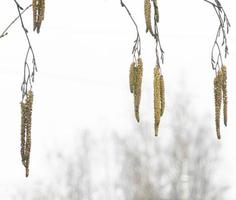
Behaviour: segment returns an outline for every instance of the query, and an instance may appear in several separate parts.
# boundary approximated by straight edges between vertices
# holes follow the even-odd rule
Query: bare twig
[[[134,42],[133,50],[132,51],[134,63],[137,59],[137,57],[140,57],[141,53],[141,41],[139,32],[137,24],[131,14],[129,10],[122,0],[120,0],[121,6],[125,8],[127,12],[135,26],[137,34],[136,38]]]
[[[8,33],[9,28],[20,18],[20,15],[18,15],[6,28],[2,33],[0,36],[0,38],[1,38],[7,35]],[[32,4],[31,4],[25,8],[21,13],[22,16],[31,6],[32,8]]]
[[[21,86],[22,94],[22,101],[26,96],[28,91],[32,89],[32,83],[34,80],[34,76],[37,69],[36,61],[33,49],[28,35],[28,31],[25,26],[23,20],[21,10],[23,10],[23,9],[16,0],[14,0],[15,4],[16,4],[22,28],[25,34],[26,40],[27,38],[28,47],[25,58],[24,65],[24,74],[23,81]],[[29,57],[30,53],[32,56],[32,70],[29,63],[28,62]]]
[[[228,54],[228,53],[227,34],[229,33],[230,25],[230,23],[226,14],[221,4],[218,0],[215,0],[215,3],[211,2],[207,0],[203,0],[213,6],[217,16],[220,23],[218,28],[215,40],[212,48],[211,55],[211,62],[213,70],[217,71],[223,64],[223,58],[221,50],[222,47],[224,50],[224,57],[226,58]],[[222,40],[221,42],[219,41],[222,36]],[[217,52],[216,56],[215,53],[215,52]]]
[[[164,52],[162,48],[159,35],[158,26],[159,17],[157,1],[156,0],[152,0],[154,8],[154,32],[152,36],[153,36],[156,42],[155,52],[156,54],[156,63],[159,68],[160,68],[160,58],[163,65],[164,61]],[[159,56],[159,51],[161,55],[161,59]]]

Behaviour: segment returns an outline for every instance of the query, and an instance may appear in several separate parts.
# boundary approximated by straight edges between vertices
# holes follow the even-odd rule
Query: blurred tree
[[[104,199],[111,200],[190,200],[223,200],[228,188],[223,183],[216,183],[217,174],[214,166],[218,166],[219,160],[218,154],[220,146],[213,138],[212,130],[203,123],[204,120],[198,118],[194,110],[188,101],[188,97],[178,95],[178,102],[175,102],[168,128],[168,130],[162,132],[168,140],[156,139],[149,131],[150,124],[144,123],[130,131],[127,131],[123,138],[118,134],[113,132],[112,137],[106,140],[102,139],[98,141],[103,145],[113,141],[115,152],[113,161],[111,157],[102,155],[103,159],[103,163],[96,162],[91,167],[91,152],[95,152],[101,155],[105,153],[97,151],[98,140],[94,146],[91,142],[91,134],[87,131],[79,135],[76,146],[70,155],[58,154],[56,161],[63,170],[56,174],[57,179],[56,184],[48,185],[42,185],[31,191],[30,195],[20,199],[41,200],[49,199],[87,200],[97,199],[94,190],[94,179],[97,174],[92,174],[91,171],[98,165],[102,165],[106,171],[112,169],[108,168],[115,165],[119,175],[114,180],[110,180],[108,176],[104,176],[103,184],[101,188],[103,195],[112,190],[115,194],[117,190],[123,194],[104,195]],[[114,165],[107,165],[107,162],[115,162]],[[105,187],[110,186],[110,191]],[[109,150],[106,146],[105,150]]]
[[[69,155],[69,156],[62,152],[58,152],[55,157],[52,158],[50,154],[49,163],[56,164],[56,166],[52,167],[52,172],[54,179],[47,183],[42,180],[40,182],[36,182],[28,188],[23,188],[19,187],[17,194],[13,194],[13,199],[21,200],[62,200],[66,199],[71,200],[91,200],[93,191],[92,190],[91,171],[91,167],[90,163],[91,159],[90,155],[91,151],[90,136],[91,136],[90,132],[86,130],[83,133],[79,134],[79,139],[75,142],[77,143],[74,149],[71,151],[74,153]]]
[[[171,138],[167,144],[163,145],[148,135],[148,124],[141,126],[130,134],[126,134],[125,139],[117,137],[117,151],[121,154],[119,159],[121,167],[120,173],[122,178],[118,180],[117,186],[122,189],[125,199],[132,200],[142,199],[153,200],[216,200],[223,200],[228,187],[223,183],[215,184],[216,171],[214,167],[218,164],[219,160],[218,154],[220,146],[211,137],[212,130],[203,123],[204,120],[199,120],[189,102],[187,97],[178,95],[179,100],[174,107],[168,128],[169,128]]]

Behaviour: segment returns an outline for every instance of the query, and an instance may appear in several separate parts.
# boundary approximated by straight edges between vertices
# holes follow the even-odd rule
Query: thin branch
[[[1,38],[7,35],[8,33],[9,28],[20,18],[20,15],[18,15],[6,28],[2,33],[0,36],[0,38]],[[21,13],[22,16],[31,6],[32,8],[32,4],[31,4],[25,8]]]
[[[16,0],[14,0],[15,4],[16,4],[22,28],[25,34],[26,40],[27,38],[28,47],[25,58],[24,65],[24,75],[22,84],[21,88],[22,92],[22,100],[24,99],[27,94],[28,90],[32,88],[32,82],[34,81],[34,77],[35,73],[37,70],[37,68],[35,56],[30,40],[28,35],[28,31],[25,26],[23,20],[21,12],[23,9]],[[32,62],[33,68],[31,71],[30,66],[28,63],[28,60],[29,56],[30,52],[32,56]]]
[[[203,0],[206,2],[210,4],[215,7],[221,8],[221,5],[220,7],[218,3],[215,4],[207,0]]]
[[[131,14],[129,10],[122,0],[120,0],[121,6],[125,8],[127,12],[135,26],[137,34],[136,38],[134,42],[133,51],[132,49],[133,59],[136,60],[136,55],[137,53],[139,58],[141,54],[141,41],[139,32],[137,24]]]
[[[160,68],[160,59],[161,59],[162,65],[164,62],[164,52],[162,48],[159,35],[158,26],[158,22],[159,14],[157,2],[156,0],[152,0],[154,8],[154,32],[152,36],[153,36],[156,42],[155,52],[156,54],[156,63],[159,68]],[[160,50],[161,58],[159,57],[159,56],[159,52]]]
[[[228,54],[227,33],[228,35],[230,27],[231,26],[225,11],[224,10],[221,4],[218,0],[215,0],[215,3],[211,2],[207,0],[203,0],[213,6],[214,9],[220,23],[217,31],[215,41],[214,41],[211,53],[211,59],[212,69],[215,70],[219,69],[219,67],[223,65],[223,58],[221,50],[221,48],[224,48],[224,57],[226,58]],[[221,36],[222,33],[222,40],[221,44],[219,44],[219,40]],[[217,53],[215,56],[214,53],[217,52]]]

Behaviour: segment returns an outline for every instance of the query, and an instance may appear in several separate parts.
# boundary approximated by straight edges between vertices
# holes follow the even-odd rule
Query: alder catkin
[[[43,20],[44,20],[45,6],[45,0],[41,0],[40,4],[41,2],[40,9],[40,14],[39,14],[41,22]]]
[[[24,165],[26,172],[26,177],[28,177],[29,173],[29,165],[31,146],[31,139],[32,113],[33,96],[33,92],[31,90],[27,92],[26,97],[21,103],[21,152],[22,164]]]
[[[33,0],[32,2],[33,16],[33,30],[37,29],[36,28],[37,18],[37,9],[38,11],[37,4],[37,0]]]
[[[24,102],[21,102],[21,155],[22,163],[25,167],[25,136],[26,120],[26,106]]]
[[[222,66],[221,70],[222,76],[222,84],[223,100],[223,107],[224,121],[224,125],[227,126],[227,106],[228,102],[227,91],[227,71],[226,66]]]
[[[142,83],[143,67],[143,63],[141,58],[138,58],[137,63],[137,67],[135,67],[136,69],[134,70],[135,74],[134,83],[134,102],[135,112],[135,116],[138,123],[140,120],[139,113],[139,109],[141,98],[141,89]]]
[[[165,107],[165,92],[164,79],[162,74],[160,77],[160,92],[161,106],[161,117],[163,115]]]
[[[28,177],[29,173],[29,162],[30,158],[31,142],[31,136],[32,116],[32,112],[33,96],[33,92],[30,90],[27,95],[26,101],[27,109],[26,120],[26,132],[27,130],[26,139],[26,145],[25,149],[26,149],[25,153],[26,161],[25,160],[26,168],[26,177]]]
[[[216,128],[217,138],[219,139],[221,138],[220,129],[220,115],[222,99],[222,95],[221,80],[222,76],[220,71],[219,71],[214,79],[214,89],[215,105],[215,120]]]
[[[161,103],[160,80],[160,72],[158,67],[157,65],[154,69],[154,79],[153,83],[154,91],[154,124],[155,132],[155,136],[158,136],[158,131],[160,122],[161,112]]]
[[[43,0],[39,0],[39,4],[38,17],[37,32],[38,34],[40,31],[41,25],[43,20],[44,20],[45,5],[45,1]]]
[[[135,66],[135,62],[132,62],[130,66],[129,75],[129,80],[130,92],[133,93],[134,91],[134,79],[135,73],[134,75],[135,71],[134,73],[135,68],[134,70]]]
[[[151,4],[150,0],[144,0],[144,11],[146,26],[146,32],[148,32],[148,31],[153,35],[152,25],[151,20]]]
[[[33,0],[32,4],[33,12],[33,28],[34,32],[36,30],[38,34],[40,31],[41,24],[44,19],[45,5],[45,0]]]

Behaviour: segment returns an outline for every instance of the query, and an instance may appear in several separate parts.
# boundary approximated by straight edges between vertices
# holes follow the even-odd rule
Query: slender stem
[[[139,31],[137,24],[134,19],[129,10],[122,0],[120,0],[121,6],[125,8],[132,21],[135,26],[137,34],[136,38],[134,42],[136,44],[134,44],[132,52],[133,56],[133,59],[135,62],[136,58],[136,54],[137,54],[139,58],[141,55],[141,41]]]
[[[9,33],[7,32],[12,25],[20,18],[20,15],[18,15],[6,28],[2,33],[0,36],[0,38],[1,38],[7,35]],[[31,6],[32,8],[32,4],[31,4],[25,8],[21,13],[22,16]]]
[[[226,14],[219,0],[215,0],[215,3],[213,3],[207,0],[203,0],[213,6],[214,9],[220,23],[217,31],[215,41],[214,41],[211,53],[211,59],[212,69],[217,71],[218,68],[219,70],[220,64],[223,65],[223,58],[221,50],[221,47],[225,48],[224,49],[224,57],[226,58],[228,54],[228,53],[227,34],[229,33],[230,23]],[[222,33],[222,42],[220,46],[219,42],[219,39],[221,35]],[[216,51],[218,52],[217,55],[214,55],[215,50]]]
[[[155,52],[156,54],[156,63],[159,68],[161,68],[160,63],[159,51],[160,51],[161,57],[161,62],[163,65],[164,61],[164,52],[161,45],[159,33],[158,26],[158,21],[157,17],[159,16],[158,9],[157,1],[156,0],[152,0],[154,8],[154,32],[152,36],[153,36],[156,42]]]
[[[23,10],[23,9],[16,0],[14,0],[15,3],[17,7],[18,13],[22,28],[25,34],[26,39],[28,44],[28,48],[26,54],[24,64],[24,72],[23,81],[21,86],[22,94],[22,100],[24,99],[27,94],[29,87],[32,88],[32,82],[34,81],[34,77],[35,73],[37,70],[37,68],[35,56],[30,40],[28,35],[28,31],[25,26],[23,20],[21,10]],[[32,58],[33,69],[31,71],[30,66],[30,64],[29,66],[28,61],[29,55],[31,52]]]

